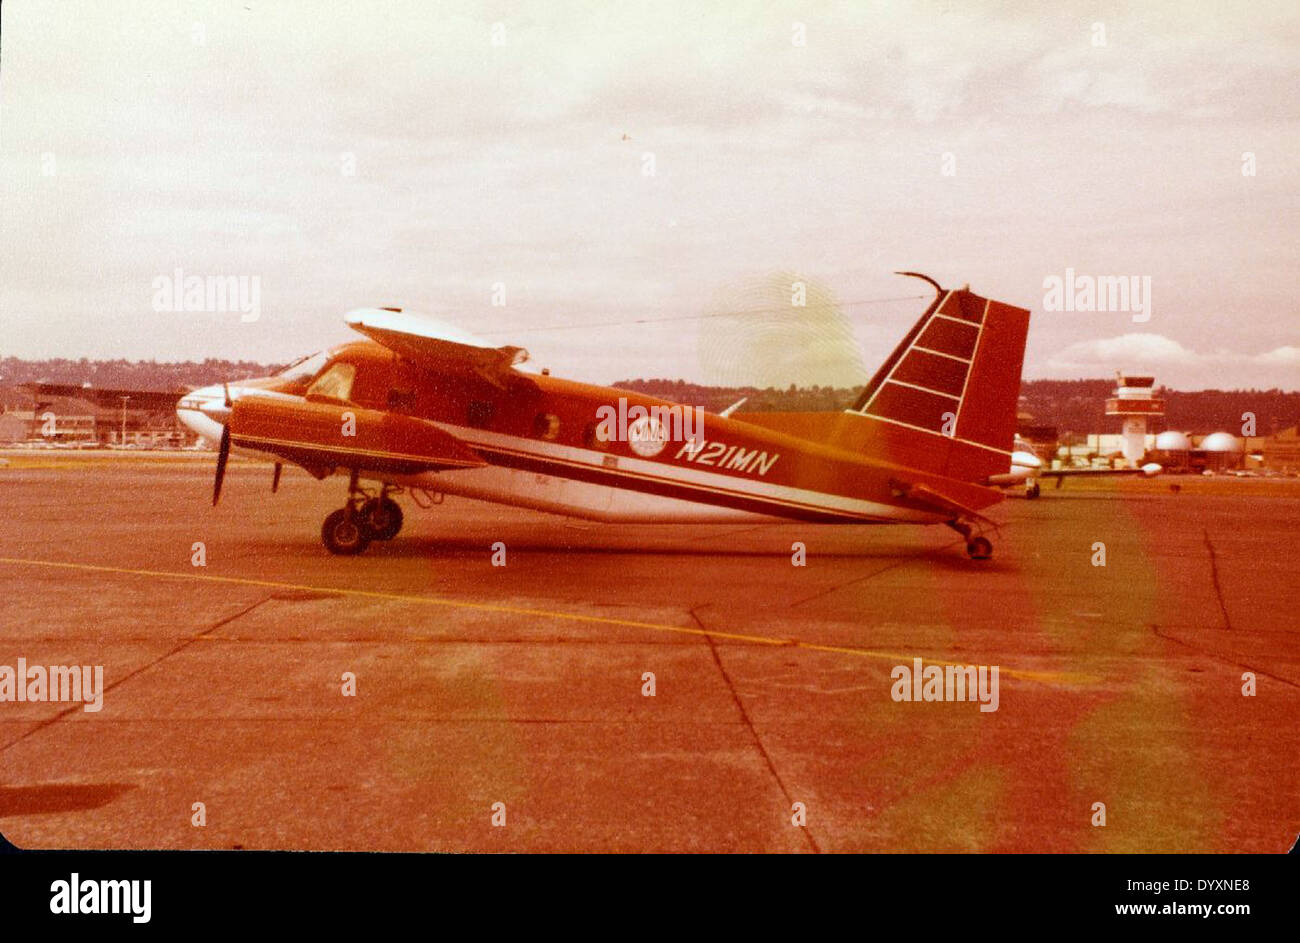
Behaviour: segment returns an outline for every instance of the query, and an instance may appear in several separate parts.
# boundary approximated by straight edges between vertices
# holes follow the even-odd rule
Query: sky
[[[906,268],[1032,310],[1025,377],[1109,377],[1117,370],[1152,374],[1174,389],[1300,387],[1300,149],[1300,14],[1293,3],[835,3],[578,3],[6,2],[0,17],[0,356],[283,361],[350,338],[344,311],[387,304],[424,312],[501,343],[523,346],[556,374],[597,382],[655,376],[724,384],[859,384],[889,352],[928,303],[928,286],[890,273]],[[1049,310],[1048,284],[1070,272],[1089,278],[1134,277],[1151,288],[1145,311]],[[156,295],[179,268],[183,276],[244,278],[259,291],[256,319],[235,310],[170,310]],[[790,304],[802,284],[807,305]]]

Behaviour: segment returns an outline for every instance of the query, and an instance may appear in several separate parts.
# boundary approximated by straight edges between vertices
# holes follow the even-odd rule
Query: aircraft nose
[[[221,438],[223,425],[230,411],[226,404],[226,391],[220,384],[199,389],[185,395],[178,403],[176,413],[181,422],[198,435],[211,442],[216,442]]]
[[[1012,465],[1033,470],[1037,470],[1042,468],[1042,460],[1036,455],[1032,453],[1024,451],[1014,451],[1012,457]]]

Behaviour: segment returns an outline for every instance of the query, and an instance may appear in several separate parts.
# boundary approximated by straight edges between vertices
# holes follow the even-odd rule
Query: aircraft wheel
[[[360,515],[349,513],[348,509],[339,509],[327,516],[322,527],[322,540],[327,550],[336,555],[357,555],[364,551],[372,539],[363,519]]]
[[[983,537],[975,537],[967,543],[967,551],[971,559],[980,560],[992,558],[992,545],[990,541]]]
[[[1041,486],[1036,480],[1027,486],[1025,496],[1029,499],[1034,499],[1039,497],[1041,493]]]
[[[371,539],[387,541],[395,538],[400,531],[403,524],[403,513],[400,506],[389,497],[368,499],[359,510],[359,518],[367,530]]]

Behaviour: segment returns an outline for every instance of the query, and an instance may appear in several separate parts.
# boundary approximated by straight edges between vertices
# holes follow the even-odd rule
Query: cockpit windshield
[[[353,364],[336,362],[310,385],[306,394],[309,398],[314,395],[336,400],[345,401],[349,400],[356,373],[356,368]]]
[[[296,384],[306,384],[316,377],[328,360],[328,351],[322,351],[317,353],[304,357],[290,364],[277,373],[276,376],[290,381]]]

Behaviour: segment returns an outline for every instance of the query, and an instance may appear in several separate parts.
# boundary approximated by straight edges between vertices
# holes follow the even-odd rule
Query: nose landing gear
[[[373,540],[390,540],[397,536],[403,524],[403,514],[399,505],[389,495],[400,490],[387,484],[382,485],[377,496],[360,488],[357,471],[352,471],[349,482],[349,493],[345,506],[327,516],[322,526],[322,542],[328,551],[337,555],[356,555],[362,553]]]

